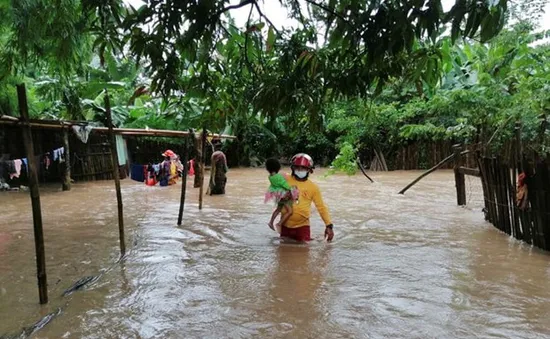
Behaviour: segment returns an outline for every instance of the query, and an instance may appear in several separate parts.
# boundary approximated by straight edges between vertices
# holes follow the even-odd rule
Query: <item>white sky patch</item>
[[[287,9],[281,5],[279,1],[275,0],[260,0],[258,3],[264,15],[267,16],[276,28],[280,29],[284,27],[289,28],[293,28],[298,27],[299,23],[295,20],[289,18],[289,13]],[[231,10],[231,16],[235,19],[235,24],[239,27],[244,27],[246,24],[250,10],[250,5],[237,9]],[[540,20],[540,30],[550,30],[550,0],[545,8],[545,12]],[[454,0],[442,0],[443,10],[448,11],[456,1]],[[136,8],[138,8],[145,3],[140,0],[123,0]],[[253,20],[258,20],[259,16],[256,10],[254,8],[252,16]],[[240,3],[240,0],[231,0],[229,5],[236,5]],[[300,0],[304,12],[306,9],[306,3],[304,0]]]

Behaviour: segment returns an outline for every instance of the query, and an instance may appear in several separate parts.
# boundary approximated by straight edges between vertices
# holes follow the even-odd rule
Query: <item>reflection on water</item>
[[[320,185],[335,222],[336,238],[332,244],[324,244],[322,222],[315,212],[312,221],[313,241],[308,245],[283,244],[267,226],[271,210],[262,200],[268,181],[263,170],[242,169],[230,171],[226,196],[206,196],[202,212],[197,209],[198,190],[189,185],[184,225],[176,227],[180,187],[150,188],[127,180],[122,183],[129,251],[126,261],[118,262],[115,186],[110,182],[79,184],[70,192],[58,192],[56,186],[42,189],[50,304],[39,307],[36,285],[30,202],[27,193],[0,193],[0,334],[14,334],[60,307],[63,313],[33,337],[40,338],[203,338],[207,337],[356,338],[468,338],[476,337],[550,338],[550,268],[548,255],[511,239],[484,222],[481,210],[481,186],[475,181],[469,181],[470,204],[466,209],[455,206],[453,172],[441,171],[427,177],[403,196],[395,194],[419,173],[412,172],[374,173],[374,185],[361,176],[335,176],[324,179],[316,172],[314,178]],[[102,274],[91,286],[63,298],[61,293],[81,277]]]

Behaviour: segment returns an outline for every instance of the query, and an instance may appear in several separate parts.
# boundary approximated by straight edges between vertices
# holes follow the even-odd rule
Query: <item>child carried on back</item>
[[[265,202],[272,200],[276,201],[277,207],[273,213],[268,225],[271,229],[275,230],[274,225],[275,220],[280,213],[282,212],[281,220],[277,224],[277,231],[280,233],[281,226],[285,224],[288,219],[292,215],[294,202],[298,199],[299,193],[296,187],[291,187],[284,176],[279,173],[281,166],[277,159],[268,159],[266,162],[266,170],[270,173],[269,177],[270,185],[268,190],[265,195]]]

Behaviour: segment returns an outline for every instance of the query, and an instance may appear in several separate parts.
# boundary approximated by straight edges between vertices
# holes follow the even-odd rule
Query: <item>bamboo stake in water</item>
[[[124,229],[123,206],[120,179],[120,175],[118,165],[118,153],[116,145],[116,140],[113,128],[110,100],[108,91],[105,88],[105,111],[108,124],[109,132],[109,138],[111,150],[111,157],[113,169],[113,177],[115,181],[116,196],[117,198],[118,214],[119,236],[120,244],[121,256],[125,256],[126,251]]]
[[[206,137],[207,135],[206,128],[203,128],[203,130],[201,138],[201,143],[200,148],[201,146],[200,167],[201,179],[200,183],[199,200],[199,210],[203,209],[202,208],[203,198],[204,181],[205,161],[205,155]]]
[[[63,181],[62,186],[62,190],[65,191],[70,191],[71,189],[71,169],[69,141],[69,133],[68,128],[63,130],[64,156],[65,154],[65,166],[63,175],[62,179]]]
[[[182,224],[182,220],[184,208],[186,193],[187,176],[188,166],[187,164],[188,160],[188,144],[189,138],[187,135],[184,140],[184,147],[183,164],[182,183],[182,187],[180,201],[180,205],[177,225],[179,226]]]
[[[19,108],[21,117],[24,123],[22,127],[23,136],[29,169],[29,185],[31,198],[33,218],[33,222],[35,245],[38,283],[40,304],[44,304],[48,303],[47,279],[46,270],[45,254],[43,230],[41,210],[39,186],[37,172],[37,164],[35,163],[34,150],[31,128],[29,122],[29,117],[25,84],[17,85],[17,89]]]

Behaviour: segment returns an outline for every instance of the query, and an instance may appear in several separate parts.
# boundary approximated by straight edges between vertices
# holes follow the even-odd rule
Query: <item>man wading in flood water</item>
[[[312,158],[308,155],[304,153],[299,153],[292,157],[291,164],[292,175],[288,180],[289,186],[296,186],[299,191],[299,197],[293,206],[293,213],[285,224],[281,229],[281,237],[290,238],[299,242],[303,242],[311,240],[310,231],[310,226],[311,204],[314,203],[318,211],[326,226],[324,236],[330,242],[334,238],[333,226],[328,209],[323,200],[322,195],[317,185],[309,180],[309,174],[313,173],[314,164]]]

